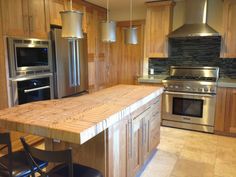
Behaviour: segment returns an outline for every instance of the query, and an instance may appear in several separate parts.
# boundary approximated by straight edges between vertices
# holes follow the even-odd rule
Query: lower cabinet
[[[228,135],[232,136],[236,136],[236,89],[232,88],[218,88],[217,95],[216,111],[215,124],[215,133]]]
[[[108,129],[107,133],[108,143],[107,153],[108,159],[108,177],[134,177],[138,174],[142,167],[145,163],[150,157],[150,156],[155,150],[160,142],[160,127],[161,101],[161,97],[159,97],[153,100],[145,106],[142,111],[139,110],[137,114],[127,116],[127,118],[115,124],[115,125]]]

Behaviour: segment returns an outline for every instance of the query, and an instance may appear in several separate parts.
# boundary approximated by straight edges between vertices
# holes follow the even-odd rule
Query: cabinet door
[[[129,170],[130,172],[130,176],[136,176],[142,165],[142,159],[143,161],[142,152],[142,121],[143,115],[139,116],[132,120],[132,133],[130,137],[131,139],[131,144],[129,148],[131,148],[131,153],[130,155],[131,159],[130,161],[131,165]]]
[[[230,133],[231,134],[236,134],[236,89],[227,89],[227,99],[226,110],[226,114],[225,127],[226,131]]]
[[[224,25],[224,31],[223,38],[222,51],[221,55],[225,58],[236,58],[236,32],[235,34],[236,28],[236,19],[235,21],[236,13],[236,1],[234,0],[225,0],[224,3],[224,13],[223,17]]]
[[[130,123],[128,123],[128,118],[117,123],[110,128],[108,130],[108,143],[108,169],[109,169],[108,174],[109,177],[129,177],[127,173],[128,157],[128,139],[129,135]]]
[[[1,12],[3,24],[3,34],[11,36],[23,37],[28,36],[29,32],[28,13],[28,1],[26,0],[1,0]]]
[[[65,10],[65,2],[66,4],[65,0],[49,0],[49,12],[50,20],[50,24],[57,25],[62,25],[61,20],[60,12]]]
[[[49,19],[48,8],[45,7],[48,7],[48,0],[30,0],[28,1],[29,11],[29,29],[30,37],[37,38],[43,38],[47,39],[48,38],[48,34],[50,30],[49,27]]]
[[[142,128],[142,162],[144,163],[148,158],[150,154],[150,149],[149,145],[151,144],[149,144],[150,138],[149,140],[150,136],[150,133],[149,128],[150,130],[150,125],[149,123],[151,119],[151,115],[152,115],[150,111],[148,114],[147,113],[143,119]]]
[[[157,58],[155,57],[161,58],[168,57],[168,39],[167,35],[171,32],[172,28],[172,21],[173,2],[171,1],[167,1],[163,2],[155,2],[146,4],[148,5],[146,20],[145,36],[146,46],[146,57],[149,58]]]
[[[158,98],[157,98],[152,106],[151,116],[149,120],[149,151],[150,153],[157,148],[157,147],[160,142],[160,133],[161,115],[161,97],[160,97]]]
[[[225,122],[226,106],[227,90],[227,88],[218,88],[217,91],[217,99],[216,104],[215,121],[215,127],[214,129],[217,134],[217,132],[221,133],[219,132],[224,132],[225,128]]]

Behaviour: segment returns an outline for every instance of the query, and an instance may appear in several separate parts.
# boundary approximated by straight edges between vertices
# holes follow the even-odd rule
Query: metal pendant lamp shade
[[[125,30],[125,43],[127,44],[131,44],[135,45],[138,44],[138,40],[137,27],[133,27],[132,24],[133,8],[133,2],[134,1],[130,0],[130,27],[126,29]]]
[[[109,16],[109,0],[107,0],[107,20],[102,22],[101,23],[101,40],[104,42],[116,42],[116,22],[114,21],[110,21]]]
[[[102,32],[101,36],[102,34],[102,41],[105,42],[116,42],[116,22],[112,21],[105,21],[101,23]]]
[[[128,44],[135,44],[133,45],[138,44],[138,39],[137,35],[138,37],[137,32],[137,27],[129,27],[131,28],[126,28],[125,31],[125,43]]]
[[[83,38],[82,22],[83,14],[82,12],[78,11],[72,10],[72,0],[71,3],[71,10],[67,11],[64,11],[60,12],[62,21],[62,37],[65,38],[72,39],[76,39]]]

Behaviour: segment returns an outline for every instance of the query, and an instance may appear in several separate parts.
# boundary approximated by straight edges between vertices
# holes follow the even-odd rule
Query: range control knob
[[[203,88],[198,88],[199,93],[200,92],[203,92]]]
[[[178,89],[180,87],[177,85],[175,85],[175,88]]]
[[[208,88],[206,86],[204,89],[205,92],[208,92]]]
[[[215,92],[215,89],[214,88],[210,88],[210,92],[213,93]]]

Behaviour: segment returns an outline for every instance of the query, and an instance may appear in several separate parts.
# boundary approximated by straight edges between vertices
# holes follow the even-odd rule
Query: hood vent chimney
[[[212,28],[207,24],[207,12],[208,6],[207,8],[208,2],[207,0],[185,0],[186,2],[186,17],[185,24],[171,33],[169,36],[170,38],[185,37],[192,37],[211,36],[220,36],[219,33]]]

